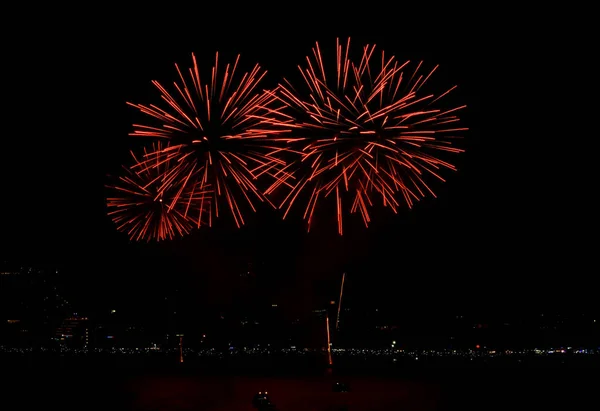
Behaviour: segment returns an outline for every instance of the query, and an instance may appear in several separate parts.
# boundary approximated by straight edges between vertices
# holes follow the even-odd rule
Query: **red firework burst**
[[[108,214],[116,225],[118,230],[127,233],[131,240],[137,241],[144,240],[165,240],[188,234],[203,215],[202,211],[209,207],[212,193],[209,189],[199,190],[194,186],[187,188],[168,181],[169,172],[172,168],[174,160],[157,161],[151,166],[147,160],[140,160],[131,152],[134,162],[132,167],[123,167],[125,174],[119,177],[116,183],[107,187],[112,190],[112,194],[107,200]],[[159,141],[151,147],[150,152],[159,152],[170,147],[163,147]],[[145,150],[146,157],[149,150]]]
[[[227,63],[221,71],[217,52],[213,68],[202,83],[197,58],[192,54],[193,66],[185,72],[175,65],[178,75],[171,91],[156,81],[152,82],[159,91],[164,104],[162,108],[156,105],[144,105],[128,103],[150,117],[154,124],[149,125],[134,124],[134,130],[130,135],[170,140],[171,145],[163,149],[148,153],[140,163],[140,168],[153,167],[156,162],[170,161],[171,166],[162,179],[164,183],[157,188],[159,194],[174,185],[186,190],[192,187],[198,192],[205,192],[210,185],[214,190],[208,211],[208,221],[211,226],[213,216],[218,217],[223,198],[238,227],[245,224],[238,200],[239,196],[255,211],[254,200],[267,201],[262,192],[256,187],[258,177],[272,175],[286,164],[276,156],[281,150],[286,151],[285,145],[276,147],[276,142],[285,142],[276,136],[281,130],[271,126],[276,122],[285,122],[274,94],[256,89],[266,73],[257,63],[252,70],[238,77],[239,54],[232,66]],[[181,199],[176,195],[170,201],[171,209]]]
[[[350,38],[345,47],[337,39],[335,70],[328,72],[318,44],[313,48],[313,57],[306,56],[307,66],[299,67],[305,89],[299,91],[286,79],[276,92],[280,100],[295,112],[296,121],[292,126],[299,143],[294,152],[300,154],[300,159],[278,173],[279,178],[266,192],[271,193],[280,186],[287,187],[290,191],[279,207],[286,209],[284,219],[301,194],[306,190],[308,199],[304,212],[309,227],[319,200],[332,194],[336,196],[338,233],[343,234],[342,213],[342,193],[350,193],[350,212],[360,212],[366,226],[370,221],[369,209],[377,199],[396,213],[401,203],[397,197],[401,197],[409,207],[428,193],[435,195],[426,180],[428,176],[444,181],[439,172],[441,168],[455,170],[454,166],[438,156],[442,153],[459,153],[464,151],[451,145],[466,128],[457,127],[457,112],[467,106],[443,108],[443,100],[456,86],[438,93],[426,91],[430,78],[439,66],[421,75],[422,61],[412,67],[409,61],[402,64],[382,51],[380,58],[375,57],[375,46],[365,46],[359,60],[352,60],[349,56]]]

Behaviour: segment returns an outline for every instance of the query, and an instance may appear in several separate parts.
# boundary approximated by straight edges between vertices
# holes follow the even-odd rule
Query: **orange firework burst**
[[[117,225],[118,230],[128,233],[130,239],[136,241],[165,240],[188,234],[202,216],[202,211],[209,206],[212,193],[209,189],[199,190],[194,186],[188,188],[179,186],[168,181],[169,171],[172,167],[173,160],[156,161],[152,167],[146,159],[141,161],[131,152],[135,164],[130,167],[124,167],[125,174],[119,178],[115,184],[107,187],[114,193],[107,200],[108,214]],[[160,152],[164,147],[159,142],[152,146],[150,152]],[[173,202],[176,197],[179,201]]]
[[[335,70],[328,72],[318,44],[313,48],[313,57],[307,56],[307,66],[299,68],[306,91],[299,91],[286,80],[277,89],[278,98],[295,112],[296,122],[291,126],[300,143],[294,151],[300,155],[300,159],[279,172],[279,178],[266,192],[271,193],[280,186],[289,188],[289,192],[279,208],[286,208],[284,217],[298,200],[300,192],[305,192],[308,199],[304,212],[309,228],[318,201],[333,193],[336,198],[338,233],[343,234],[342,213],[343,193],[349,193],[350,212],[360,212],[366,226],[370,221],[369,209],[377,201],[397,212],[401,203],[397,197],[402,198],[409,208],[427,193],[434,194],[426,181],[428,176],[444,181],[439,170],[456,168],[438,156],[443,153],[459,153],[464,151],[451,145],[466,128],[457,127],[458,112],[466,106],[443,108],[442,102],[456,86],[438,93],[426,91],[429,81],[437,66],[421,75],[422,61],[413,66],[408,61],[403,64],[381,51],[380,58],[375,56],[375,46],[365,46],[359,60],[353,60],[349,55],[350,38],[345,47],[337,39]]]
[[[272,175],[285,164],[276,156],[286,146],[275,147],[276,142],[285,142],[275,136],[282,131],[272,127],[275,119],[284,120],[277,106],[277,99],[273,93],[256,89],[266,73],[258,64],[249,72],[237,77],[239,54],[233,65],[227,64],[220,70],[218,52],[211,73],[202,80],[196,58],[192,53],[193,66],[186,71],[182,71],[176,63],[178,81],[174,82],[171,92],[154,80],[153,85],[160,91],[164,107],[128,103],[150,117],[155,123],[151,125],[135,124],[131,135],[170,140],[171,146],[147,154],[140,164],[140,168],[153,167],[156,162],[170,161],[171,166],[157,190],[159,194],[173,186],[188,189],[192,186],[198,192],[204,192],[209,185],[214,189],[208,212],[210,226],[213,215],[218,218],[222,200],[226,204],[239,228],[244,222],[238,199],[240,195],[255,212],[254,200],[265,201],[265,197],[255,184],[258,177]],[[176,195],[169,200],[171,209],[181,199]]]

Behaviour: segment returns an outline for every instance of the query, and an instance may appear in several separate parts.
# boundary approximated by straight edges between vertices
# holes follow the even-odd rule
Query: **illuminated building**
[[[72,316],[74,317],[65,318],[56,330],[55,337],[61,344],[71,347],[81,347],[81,348],[89,346],[90,342],[90,331],[89,322],[87,317],[82,317]]]

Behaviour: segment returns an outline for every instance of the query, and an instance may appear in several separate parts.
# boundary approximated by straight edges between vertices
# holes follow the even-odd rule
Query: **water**
[[[475,366],[419,366],[397,365],[385,367],[375,362],[358,364],[347,363],[330,370],[316,362],[295,363],[282,361],[275,363],[269,358],[257,358],[248,363],[220,361],[177,364],[166,357],[163,362],[142,357],[117,360],[113,357],[102,360],[57,358],[27,362],[25,357],[0,358],[3,373],[0,408],[4,411],[48,409],[75,410],[181,411],[186,410],[252,410],[251,398],[257,391],[267,391],[280,411],[334,411],[344,409],[351,411],[404,410],[509,410],[518,409],[539,410],[576,410],[597,409],[598,403],[595,394],[600,383],[597,364],[562,364],[551,363],[522,366],[493,366],[482,364]],[[337,380],[349,384],[351,393],[334,393],[331,386]]]

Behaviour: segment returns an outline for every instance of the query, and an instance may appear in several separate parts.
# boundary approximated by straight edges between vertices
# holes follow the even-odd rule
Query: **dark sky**
[[[170,288],[184,288],[200,301],[225,302],[233,300],[232,284],[250,262],[274,299],[311,302],[346,270],[362,300],[381,300],[432,311],[464,306],[498,309],[545,306],[558,307],[588,303],[594,273],[593,244],[586,233],[598,225],[584,201],[585,173],[568,140],[579,134],[569,117],[576,111],[568,95],[570,82],[578,81],[566,71],[572,58],[558,49],[554,30],[536,26],[505,11],[490,19],[487,13],[475,18],[456,10],[431,17],[424,11],[404,17],[376,9],[357,14],[303,11],[293,15],[275,10],[275,17],[250,13],[198,15],[198,20],[133,14],[113,21],[111,11],[100,11],[97,18],[69,20],[66,16],[31,22],[28,34],[9,46],[5,84],[10,99],[4,123],[2,158],[2,251],[8,259],[55,264],[66,270],[71,290],[79,290],[81,303],[145,304]],[[124,101],[144,102],[156,97],[149,80],[174,80],[174,62],[189,63],[191,51],[212,61],[215,50],[230,56],[241,53],[244,64],[258,62],[269,71],[265,86],[294,71],[317,40],[328,46],[350,34],[354,44],[374,43],[400,58],[439,64],[442,78],[459,85],[461,99],[468,105],[466,153],[458,159],[459,172],[447,175],[448,183],[437,186],[438,199],[429,198],[397,216],[383,209],[368,230],[349,219],[345,237],[337,237],[334,225],[324,224],[307,235],[300,220],[281,222],[277,214],[268,210],[248,218],[248,225],[239,231],[228,218],[181,240],[158,244],[131,244],[106,217],[104,184],[137,143],[127,136],[135,113]]]

